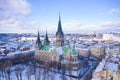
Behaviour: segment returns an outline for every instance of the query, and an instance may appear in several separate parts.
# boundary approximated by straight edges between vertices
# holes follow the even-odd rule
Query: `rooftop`
[[[110,56],[106,59],[103,59],[102,62],[100,62],[95,71],[95,73],[101,71],[103,68],[112,70],[112,71],[116,72],[120,72],[120,67],[119,69],[120,63],[120,56],[118,55],[119,56],[114,57],[116,56]]]
[[[68,46],[61,46],[63,47],[54,46],[44,45],[41,49],[41,51],[50,52],[54,49],[56,50],[56,51],[59,55],[66,54],[70,52],[70,47]],[[77,54],[75,49],[73,47],[71,50],[72,53],[70,54],[75,55]]]

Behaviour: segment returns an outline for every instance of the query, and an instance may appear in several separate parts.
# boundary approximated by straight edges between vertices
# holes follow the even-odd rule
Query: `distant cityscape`
[[[120,80],[120,0],[0,0],[0,80]]]
[[[3,66],[0,66],[0,79],[3,80],[11,80],[15,77],[16,80],[27,80],[25,79],[32,80],[42,80],[40,79],[49,80],[67,80],[71,79],[74,80],[119,80],[120,78],[120,73],[119,75],[120,67],[120,38],[120,33],[112,33],[114,32],[108,33],[93,33],[71,34],[64,34],[62,30],[61,21],[60,16],[59,18],[58,25],[58,29],[56,33],[57,34],[49,34],[47,30],[45,34],[41,34],[39,30],[38,29],[38,34],[28,33],[24,33],[20,34],[16,33],[1,33],[0,36],[0,64]],[[50,77],[53,76],[55,77]]]

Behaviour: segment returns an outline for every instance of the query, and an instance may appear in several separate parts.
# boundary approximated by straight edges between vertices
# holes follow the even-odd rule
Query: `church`
[[[50,43],[48,36],[47,29],[46,32],[44,41],[43,45],[40,39],[39,30],[38,32],[35,48],[35,59],[38,61],[42,62],[47,63],[52,66],[60,67],[66,69],[78,69],[79,67],[78,53],[77,53],[75,49],[75,45],[73,44],[68,45],[64,45],[64,34],[62,30],[61,19],[60,15],[59,14],[58,29],[57,27],[56,37],[55,46],[51,46]]]

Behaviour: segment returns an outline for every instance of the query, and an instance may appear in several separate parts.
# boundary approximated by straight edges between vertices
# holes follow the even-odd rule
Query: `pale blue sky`
[[[54,23],[58,18],[58,14],[60,10],[61,14],[62,20],[64,23],[64,21],[79,20],[83,23],[100,23],[107,20],[116,20],[120,19],[117,15],[102,15],[100,14],[105,13],[109,11],[110,9],[114,8],[118,8],[120,7],[119,3],[120,5],[120,0],[39,0],[37,1],[31,0],[29,1],[32,5],[33,4],[31,8],[32,8],[32,12],[33,16],[31,16],[33,20],[34,19],[38,19],[44,23],[45,24],[51,22],[54,24]]]
[[[9,0],[0,0],[0,32],[36,32],[38,27],[42,33],[43,32],[44,32],[47,26],[48,32],[56,32],[58,21],[59,12],[60,12],[62,21],[62,25],[64,32],[72,32],[94,32],[92,31],[101,32],[106,32],[115,31],[119,32],[120,28],[120,0],[15,0],[17,1]],[[14,31],[13,29],[14,27]]]

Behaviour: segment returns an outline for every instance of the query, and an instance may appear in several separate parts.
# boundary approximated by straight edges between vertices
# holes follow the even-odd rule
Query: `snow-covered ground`
[[[38,63],[36,68],[35,65],[33,63],[29,62],[28,63],[22,64],[20,64],[12,66],[2,69],[0,69],[0,80],[64,80],[62,79],[68,80],[72,80],[70,79],[74,80],[78,80],[78,79],[73,77],[67,76],[63,74],[57,73],[57,72],[46,69],[40,68]]]

